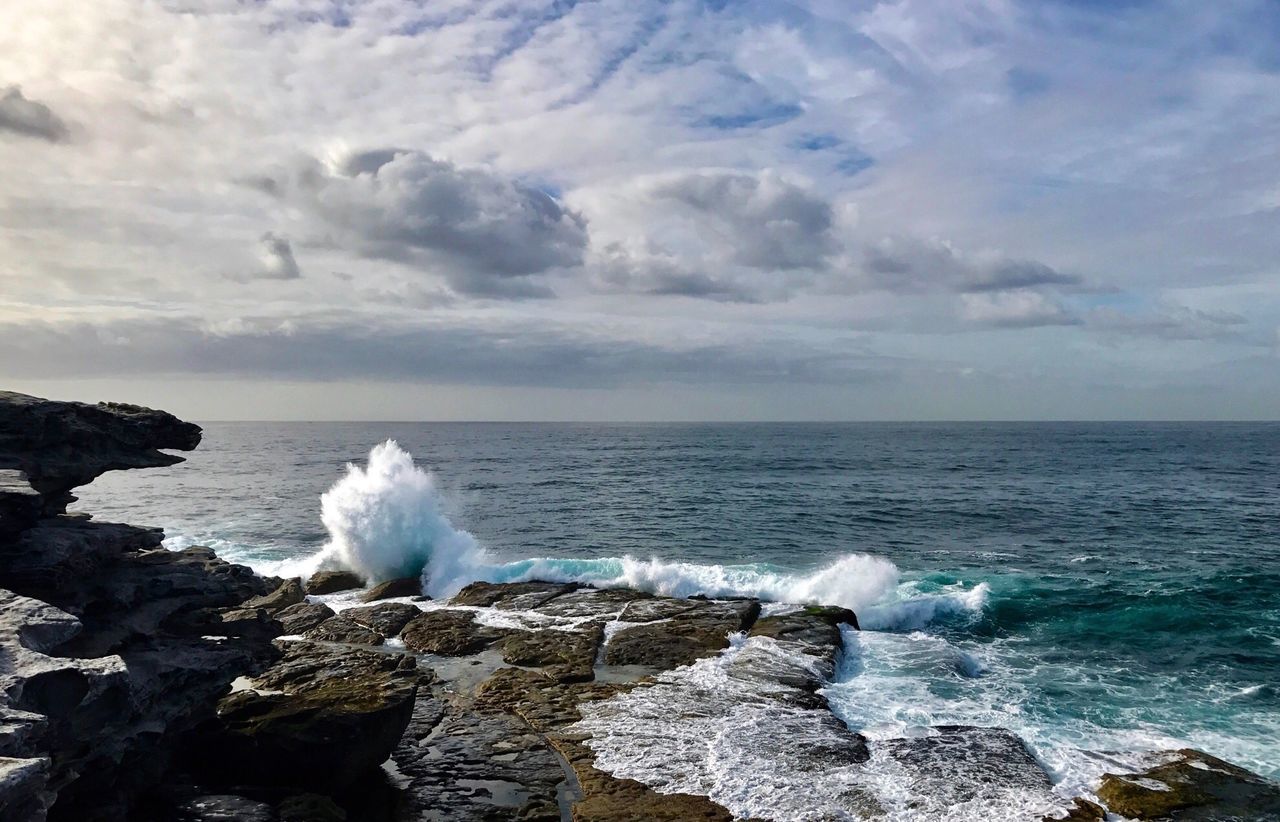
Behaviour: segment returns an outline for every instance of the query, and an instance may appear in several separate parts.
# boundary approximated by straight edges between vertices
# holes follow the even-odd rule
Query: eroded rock
[[[319,625],[335,615],[333,609],[322,603],[301,602],[278,611],[274,617],[281,626],[284,635],[298,635]]]
[[[1197,750],[1184,749],[1171,753],[1164,762],[1137,774],[1105,774],[1096,794],[1111,812],[1133,819],[1144,820],[1160,819],[1208,821],[1280,819],[1280,786],[1254,773]]]
[[[752,600],[737,602],[691,601],[680,611],[662,621],[625,628],[612,636],[605,650],[605,663],[611,665],[637,665],[662,670],[689,664],[700,658],[713,655],[729,646],[729,634],[750,628],[761,611],[759,602]]]
[[[207,729],[200,741],[199,763],[210,777],[222,781],[293,785],[327,792],[345,787],[387,759],[409,722],[422,673],[417,670],[412,657],[298,641],[283,643],[283,658],[251,682],[249,688],[229,694],[218,703],[216,724]]]
[[[384,641],[383,635],[347,617],[344,613],[330,618],[303,634],[306,639],[316,641],[374,646],[381,645]]]
[[[388,602],[373,605],[346,609],[342,612],[342,616],[385,637],[396,637],[410,621],[422,614],[421,610],[409,604]]]
[[[380,583],[370,588],[361,598],[363,602],[373,602],[385,599],[407,597],[423,597],[421,578],[415,577],[395,579]]]
[[[312,575],[305,584],[305,594],[310,595],[321,595],[362,588],[366,582],[358,575],[349,571],[337,570],[321,570]]]
[[[403,629],[400,635],[408,650],[445,656],[465,656],[482,650],[503,637],[504,631],[484,626],[477,622],[473,613],[465,610],[436,610],[423,613],[413,619]]]

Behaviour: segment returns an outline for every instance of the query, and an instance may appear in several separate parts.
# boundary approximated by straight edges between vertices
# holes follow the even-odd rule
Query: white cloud
[[[1280,318],[1274,263],[1280,256],[1274,213],[1280,83],[1272,37],[1280,10],[1259,0],[1204,4],[1033,4],[1007,0],[705,4],[695,0],[501,3],[488,0],[213,3],[50,0],[9,9],[1,35],[0,157],[0,317],[40,315],[51,324],[191,315],[212,326],[252,312],[312,333],[341,312],[367,324],[503,323],[513,351],[538,327],[594,327],[607,339],[618,318],[732,347],[754,336],[800,338],[819,350],[840,349],[848,333],[864,333],[907,368],[970,368],[1013,375],[1037,366],[1012,354],[1010,334],[1033,340],[1045,324],[1080,342],[1079,371],[1148,373],[1166,366],[1142,340],[1181,339],[1207,362],[1240,354]],[[1232,286],[1212,309],[1178,310],[1182,292]],[[510,372],[486,360],[495,381]]]

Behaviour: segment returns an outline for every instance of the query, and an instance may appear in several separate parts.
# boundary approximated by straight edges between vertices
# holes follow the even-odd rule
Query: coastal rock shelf
[[[474,583],[441,602],[423,596],[416,578],[369,585],[350,572],[328,569],[308,580],[264,578],[203,548],[166,551],[159,531],[65,513],[72,491],[108,470],[172,465],[200,441],[200,429],[162,412],[127,405],[62,403],[0,392],[0,819],[315,822],[441,820],[523,820],[946,819],[955,808],[990,819],[1104,819],[1104,808],[1140,820],[1280,819],[1280,788],[1248,771],[1193,750],[1159,754],[1143,773],[1107,774],[1093,796],[1065,799],[1017,735],[999,728],[940,726],[897,739],[865,738],[834,716],[824,694],[859,621],[851,610],[824,606],[787,606],[750,599],[673,598],[632,590],[546,582]]]

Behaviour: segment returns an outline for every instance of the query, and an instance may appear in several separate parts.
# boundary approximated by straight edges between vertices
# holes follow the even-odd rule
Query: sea
[[[823,692],[842,721],[874,740],[919,733],[933,725],[964,724],[1007,728],[1020,734],[1064,798],[1092,789],[1102,773],[1133,766],[1149,751],[1192,746],[1270,776],[1280,776],[1280,424],[1181,423],[521,424],[495,423],[210,423],[200,448],[172,468],[110,473],[82,490],[76,508],[104,519],[164,527],[170,548],[207,544],[225,558],[273,574],[300,574],[336,562],[379,578],[422,573],[426,593],[443,598],[472,580],[549,579],[635,587],[671,595],[756,596],[777,602],[839,604],[857,611],[863,631],[849,632],[837,672]],[[608,758],[623,775],[655,779],[647,764],[614,750]],[[749,786],[770,781],[741,773],[724,777]],[[767,795],[750,808],[769,811]]]

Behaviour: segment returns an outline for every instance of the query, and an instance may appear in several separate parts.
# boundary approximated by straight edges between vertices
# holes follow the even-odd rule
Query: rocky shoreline
[[[726,820],[758,817],[749,798],[719,795],[691,755],[709,728],[733,727],[736,749],[840,788],[792,797],[780,786],[774,799],[802,803],[790,818],[882,818],[888,811],[856,778],[863,769],[884,768],[921,802],[919,818],[934,818],[928,808],[991,805],[1015,794],[1060,810],[1027,818],[1104,819],[1104,811],[1135,819],[1222,820],[1280,819],[1280,788],[1263,778],[1197,751],[1166,752],[1143,774],[1107,774],[1093,796],[1064,809],[1043,770],[1016,735],[1002,729],[946,726],[921,736],[870,742],[835,718],[822,695],[857,615],[837,607],[784,607],[752,600],[675,599],[637,591],[552,583],[472,584],[444,603],[421,597],[419,580],[391,580],[372,587],[344,571],[322,572],[308,580],[267,578],[220,559],[208,548],[166,551],[159,531],[65,513],[74,489],[111,470],[171,465],[200,442],[201,430],[166,413],[127,405],[63,403],[0,391],[0,819],[7,820],[567,820]],[[679,779],[628,779],[619,751],[655,751]],[[741,705],[766,722],[734,726]]]

